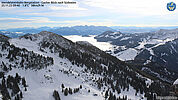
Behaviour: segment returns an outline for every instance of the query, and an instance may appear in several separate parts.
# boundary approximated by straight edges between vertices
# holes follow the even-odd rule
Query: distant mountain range
[[[89,26],[85,25],[87,26],[81,26],[65,27],[52,27],[54,28],[48,27],[32,28],[18,28],[12,29],[0,30],[0,33],[7,36],[12,37],[16,37],[23,36],[25,34],[34,34],[38,33],[42,31],[48,31],[56,33],[60,35],[97,35],[102,33],[106,31],[117,31],[109,27],[103,26]]]
[[[149,32],[153,32],[157,31],[161,29],[173,29],[178,28],[178,26],[169,26],[165,27],[167,26],[163,27],[141,27],[127,26],[129,27],[125,26],[111,26],[111,28],[122,32],[123,33],[138,33]]]
[[[143,27],[133,27],[117,26],[113,26],[109,27],[105,26],[90,26],[84,25],[86,26],[80,26],[64,27],[46,27],[34,28],[28,27],[22,28],[18,28],[10,29],[0,30],[0,34],[7,35],[5,36],[12,37],[17,37],[22,36],[26,34],[34,34],[38,33],[42,31],[48,31],[53,32],[60,35],[85,35],[83,36],[90,35],[97,35],[101,34],[106,31],[112,31],[114,32],[119,31],[125,34],[130,33],[140,33],[149,32],[153,32],[157,31],[161,29],[173,29],[177,27],[174,27]]]

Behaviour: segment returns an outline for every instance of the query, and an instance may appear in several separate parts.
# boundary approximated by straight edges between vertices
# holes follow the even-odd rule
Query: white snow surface
[[[65,59],[63,59],[54,54],[47,52],[49,53],[46,53],[39,51],[38,47],[38,43],[25,39],[12,39],[11,38],[10,43],[15,45],[16,46],[21,48],[25,48],[30,51],[34,51],[34,52],[42,55],[45,56],[53,57],[54,61],[54,65],[46,67],[48,68],[35,71],[37,70],[26,69],[28,70],[22,69],[14,69],[9,72],[8,75],[14,75],[14,77],[16,73],[19,73],[19,75],[26,78],[27,84],[30,86],[27,88],[27,92],[24,92],[24,100],[53,100],[52,94],[54,90],[58,90],[61,98],[63,100],[102,100],[103,98],[100,92],[96,87],[92,86],[85,82],[87,75],[87,74],[82,73],[83,69],[75,65],[72,65],[72,64],[69,60]],[[61,86],[62,82],[66,87],[74,88],[78,88],[81,84],[83,88],[77,93],[71,95],[65,96],[64,95],[61,91]],[[67,71],[72,70],[72,74],[71,75],[65,74],[59,70],[62,70]],[[78,74],[83,74],[79,78]],[[93,94],[98,94],[98,96],[93,96]],[[88,91],[89,90],[92,92],[88,93]]]
[[[117,54],[116,54],[118,59],[123,60],[121,61],[133,60],[135,60],[133,59],[137,56],[138,52],[138,51],[132,48],[129,48],[129,49],[122,51]]]
[[[130,39],[131,38],[133,37],[125,37],[121,39],[121,41]]]
[[[95,46],[104,51],[109,50],[113,47],[113,45],[107,42],[98,42],[95,38],[94,40],[95,35],[91,35],[88,37],[83,37],[79,35],[70,35],[66,36],[62,36],[74,42],[81,41],[86,41],[90,43]]]
[[[173,85],[178,84],[178,78],[173,84]]]
[[[38,43],[41,40],[36,41],[32,41],[25,39],[20,39],[16,38],[18,39],[11,39],[9,40],[11,44],[13,44],[17,47],[26,49],[42,55],[52,57],[54,60],[54,65],[48,67],[40,70],[33,70],[29,69],[25,70],[25,69],[14,68],[9,72],[6,74],[15,76],[16,73],[19,73],[20,76],[25,77],[28,86],[27,91],[27,92],[23,91],[24,96],[23,100],[53,100],[55,99],[51,96],[54,90],[58,90],[60,96],[62,100],[104,100],[104,97],[103,88],[99,91],[96,86],[93,82],[92,77],[96,78],[103,77],[99,75],[92,75],[88,73],[83,73],[85,66],[83,68],[79,67],[76,65],[72,65],[70,61],[66,59],[63,59],[59,57],[53,53],[50,53],[48,49],[47,51],[46,49],[47,53],[42,52],[39,50]],[[76,88],[80,86],[78,85],[82,85],[82,89],[77,93],[71,95],[65,96],[64,95],[61,91],[61,86],[62,82],[66,86],[64,87]],[[121,91],[121,93],[120,94],[116,94],[116,96],[120,96],[127,95],[128,98],[134,100],[139,100],[144,94],[135,96],[135,90],[130,85],[129,91]],[[122,52],[128,52],[127,55],[123,55],[120,57],[127,57],[128,59],[132,58],[132,60],[137,52],[135,49],[130,49]],[[75,36],[69,37],[68,35],[68,38],[73,39],[73,41],[81,40],[82,39],[87,40],[87,37],[84,38],[80,36]],[[96,42],[93,37],[88,37],[88,41],[88,42],[92,43],[96,43]],[[69,70],[73,72],[69,74],[65,74],[64,71],[69,71]],[[99,96],[93,96],[93,94],[97,94]],[[92,92],[88,93],[88,91],[89,90]],[[93,40],[92,42],[90,41],[89,40]],[[77,75],[81,74],[80,75],[80,76]]]

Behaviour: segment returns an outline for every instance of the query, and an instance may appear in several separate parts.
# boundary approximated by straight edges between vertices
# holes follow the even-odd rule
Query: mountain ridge
[[[36,34],[41,32],[42,31],[48,31],[56,33],[59,33],[61,35],[93,35],[100,34],[105,31],[111,30],[113,31],[117,31],[109,27],[105,26],[90,26],[84,25],[86,26],[80,26],[64,27],[52,27],[54,28],[48,27],[32,28],[18,28],[12,29],[0,30],[0,33],[10,37],[17,37],[22,36],[26,34]]]
[[[149,72],[153,74],[156,73],[155,75],[158,77],[163,76],[165,77],[166,76],[168,80],[166,80],[171,82],[171,83],[176,79],[177,75],[175,77],[174,74],[178,72],[177,61],[177,43],[178,33],[178,29],[174,29],[168,30],[162,29],[155,32],[140,33],[130,34],[122,34],[121,36],[113,35],[113,32],[107,33],[110,35],[106,36],[104,35],[105,33],[102,34],[95,37],[96,40],[97,38],[97,41],[106,42],[107,42],[111,43],[114,47],[114,49],[107,52],[113,55],[122,60],[124,60],[129,62],[133,62],[137,64],[141,64],[139,66],[143,66],[147,65],[152,66],[158,66],[156,67],[150,67],[144,72]],[[168,69],[172,74],[173,75],[166,75]],[[156,74],[161,73],[162,73],[163,71],[164,75],[157,76]],[[148,71],[148,69],[151,70],[155,70],[152,72]],[[162,72],[158,70],[158,69],[162,70]],[[113,38],[113,37],[117,37],[118,38]],[[158,68],[156,71],[155,68]],[[171,76],[172,76],[172,78],[168,77]],[[140,68],[142,71],[142,67]],[[127,61],[129,60],[131,60],[131,61]],[[163,69],[166,68],[166,70]]]
[[[56,34],[49,32],[43,31],[42,33],[29,35],[20,37],[21,38],[10,39],[9,44],[14,46],[20,48],[20,50],[24,48],[28,50],[29,52],[33,52],[42,56],[43,57],[50,57],[54,59],[53,64],[47,67],[42,68],[35,71],[28,69],[27,70],[21,69],[21,65],[16,68],[12,67],[12,70],[7,71],[5,76],[7,79],[7,75],[13,75],[16,73],[18,73],[27,80],[28,87],[26,92],[22,90],[25,99],[37,97],[40,100],[42,96],[46,100],[52,99],[52,91],[57,90],[61,98],[65,100],[72,99],[76,98],[80,100],[86,99],[86,97],[98,100],[115,98],[113,99],[120,98],[126,99],[124,98],[139,99],[151,99],[155,96],[149,92],[155,93],[158,95],[167,95],[169,91],[166,91],[170,85],[165,83],[158,80],[152,80],[144,76],[138,71],[129,66],[124,62],[119,60],[115,57],[108,54],[94,46],[88,45],[83,45],[76,43],[71,42],[71,41],[66,39],[61,36],[56,36]],[[75,93],[68,96],[65,96],[63,88],[58,86],[64,83],[67,88],[73,89],[77,88],[81,83],[80,93]],[[5,59],[2,59],[6,64],[8,64]],[[86,90],[90,90],[90,92],[86,92]],[[106,94],[110,91],[110,95]],[[16,94],[15,97],[19,95],[21,94]],[[14,61],[18,61],[15,58]],[[29,61],[24,63],[30,63]],[[75,80],[75,83],[71,82]],[[49,91],[44,91],[47,89]],[[33,96],[29,94],[30,92]],[[40,60],[36,60],[37,62]],[[11,97],[14,98],[14,96]]]

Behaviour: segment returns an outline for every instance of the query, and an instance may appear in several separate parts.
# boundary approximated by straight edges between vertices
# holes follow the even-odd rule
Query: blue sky
[[[45,7],[31,7],[27,8],[23,7],[0,7],[0,29],[12,28],[31,27],[38,27],[47,26],[51,27],[66,26],[85,25],[108,26],[139,26],[143,27],[148,26],[154,26],[152,27],[159,26],[178,26],[178,8],[174,11],[168,11],[166,7],[167,3],[172,1],[168,0],[49,0],[52,1],[75,1],[78,3],[76,4],[54,5],[48,5]],[[178,0],[173,0],[173,2],[175,2],[178,6]],[[8,0],[11,1],[21,1],[19,0]],[[31,1],[29,0],[20,0],[23,1]],[[1,1],[8,1],[6,0],[0,0]],[[38,0],[31,0],[34,1],[40,1]]]

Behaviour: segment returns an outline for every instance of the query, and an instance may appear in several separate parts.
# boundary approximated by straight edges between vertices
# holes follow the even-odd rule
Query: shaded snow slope
[[[50,66],[45,69],[34,71],[36,70],[28,70],[18,69],[14,69],[7,74],[13,75],[18,72],[19,74],[20,75],[26,77],[27,82],[29,86],[27,93],[25,93],[25,100],[32,100],[36,99],[41,100],[48,100],[52,98],[52,92],[55,90],[53,89],[61,91],[61,86],[62,82],[66,87],[75,88],[79,87],[79,85],[83,85],[83,89],[78,93],[72,95],[66,96],[60,92],[60,97],[61,95],[62,100],[86,100],[90,99],[95,100],[102,100],[103,97],[102,96],[97,88],[91,86],[87,83],[84,83],[85,79],[88,75],[82,73],[83,68],[79,68],[78,66],[74,65],[73,66],[69,60],[60,58],[56,56],[56,55],[49,52],[46,53],[39,51],[38,44],[39,43],[35,42],[25,39],[11,39],[10,42],[16,46],[21,48],[25,48],[30,51],[34,51],[36,53],[40,54],[44,56],[52,57],[54,60],[54,65]],[[72,70],[72,71],[71,75],[65,74],[64,70],[65,71],[70,71],[68,70]],[[96,97],[92,95],[94,94],[98,94],[98,96]],[[88,91],[89,90],[92,92],[88,93]],[[80,74],[81,74],[81,76],[77,76]]]
[[[117,58],[124,61],[131,60],[135,60],[133,59],[137,56],[138,52],[138,51],[132,48],[129,48],[129,49],[122,51],[117,54],[116,55]]]
[[[32,41],[29,39],[21,38],[9,39],[10,43],[20,48],[24,48],[28,50],[44,56],[52,57],[54,60],[54,65],[48,67],[44,69],[38,70],[34,70],[14,69],[8,73],[6,74],[14,75],[18,72],[20,76],[26,77],[26,80],[29,86],[27,92],[25,92],[24,97],[25,95],[24,100],[32,100],[36,99],[41,100],[53,100],[52,93],[54,90],[58,90],[61,98],[63,100],[103,100],[104,98],[104,93],[102,93],[104,89],[98,90],[96,84],[94,84],[92,79],[101,77],[103,76],[98,75],[94,75],[89,73],[85,73],[84,70],[85,66],[83,66],[83,68],[76,65],[73,65],[69,60],[61,58],[56,54],[54,53],[50,53],[50,50],[46,49],[45,48],[45,52],[40,51],[39,43],[44,39],[44,38],[41,37],[45,37],[45,39],[49,39],[46,36],[49,36],[44,34],[37,38],[33,38],[36,40]],[[135,97],[135,89],[132,88],[134,87],[129,86],[129,91],[121,91],[121,93],[116,95],[119,96],[128,95],[128,98],[135,100],[137,100],[143,97],[145,95],[143,94],[139,94]],[[62,82],[66,86],[64,87],[76,88],[80,86],[78,85],[82,85],[82,88],[78,93],[66,96],[61,92],[61,86]],[[137,52],[134,50],[130,50],[130,53],[135,52]],[[92,43],[90,44],[97,42],[95,41],[89,43]],[[67,41],[65,40],[61,40],[65,42]],[[68,75],[67,72],[71,72]],[[94,94],[98,94],[95,97]],[[61,45],[65,45],[63,44],[60,42]],[[90,90],[90,93],[87,91]],[[55,42],[58,41],[57,39]],[[53,42],[53,40],[50,41]]]

